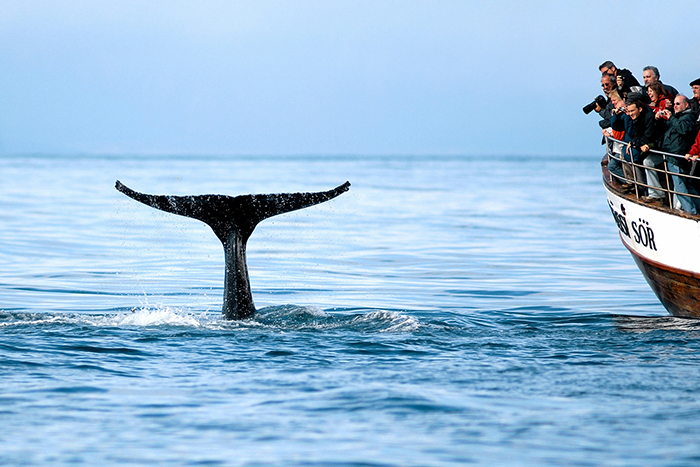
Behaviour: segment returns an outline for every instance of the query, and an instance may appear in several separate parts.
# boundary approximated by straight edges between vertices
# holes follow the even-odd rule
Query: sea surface
[[[669,317],[652,293],[620,241],[601,186],[600,154],[579,157],[407,156],[385,157],[40,156],[0,157],[0,466],[107,466],[126,465],[223,466],[445,466],[468,465],[531,466],[677,466],[700,465],[700,322]],[[138,191],[159,194],[245,194],[327,190],[349,180],[351,190],[330,202],[262,221],[248,243],[248,261],[257,314],[251,319],[231,323],[222,319],[223,248],[209,228],[198,221],[157,211],[132,200],[113,189],[117,179]]]

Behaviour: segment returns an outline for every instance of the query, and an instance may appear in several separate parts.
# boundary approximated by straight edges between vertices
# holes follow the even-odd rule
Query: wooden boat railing
[[[610,174],[611,178],[620,180],[625,184],[629,184],[633,185],[636,197],[640,199],[640,188],[645,188],[665,192],[668,197],[670,206],[673,207],[673,195],[687,196],[691,198],[700,199],[700,195],[689,193],[678,192],[672,189],[672,176],[678,176],[683,177],[686,181],[686,185],[691,185],[700,187],[700,176],[695,174],[696,163],[692,163],[692,168],[689,174],[669,172],[667,162],[669,157],[685,161],[684,155],[681,155],[654,150],[650,150],[645,154],[654,154],[662,156],[663,162],[661,167],[648,167],[644,165],[630,161],[625,160],[621,153],[614,150],[618,148],[622,151],[626,150],[628,143],[611,137],[605,137],[606,152],[609,159],[615,159],[620,162],[621,167],[630,166],[632,178],[628,178],[627,175],[620,177],[616,175]],[[657,173],[660,181],[665,179],[665,187],[652,186],[646,183],[646,171],[653,171]],[[700,175],[700,159],[697,160],[697,171]],[[645,175],[642,181],[638,176],[638,170]]]

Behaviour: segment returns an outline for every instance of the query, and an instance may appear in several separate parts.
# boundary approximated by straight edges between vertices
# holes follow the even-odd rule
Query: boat
[[[673,189],[671,175],[667,168],[667,160],[678,155],[651,150],[664,158],[663,166],[656,169],[670,205],[653,204],[641,200],[648,186],[643,175],[645,166],[626,161],[625,179],[620,180],[611,176],[607,166],[610,159],[614,158],[622,162],[618,148],[627,144],[609,137],[605,139],[606,154],[601,161],[603,180],[611,213],[618,228],[621,241],[628,250],[651,288],[667,311],[673,316],[700,319],[700,240],[700,215],[695,215],[673,208],[676,193]],[[699,177],[691,177],[696,181],[700,182]]]

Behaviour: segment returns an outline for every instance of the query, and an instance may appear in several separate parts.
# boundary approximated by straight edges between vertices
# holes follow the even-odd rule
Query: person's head
[[[617,68],[616,67],[612,61],[607,61],[602,64],[599,67],[600,72],[605,75],[607,74],[608,75],[615,76],[617,72]]]
[[[636,120],[640,115],[643,109],[643,105],[640,101],[636,100],[630,100],[626,102],[626,113],[632,120]]]
[[[660,75],[657,67],[652,66],[646,66],[643,70],[643,79],[646,87],[651,84],[659,81]]]
[[[690,85],[692,89],[693,97],[698,100],[700,100],[700,78],[691,82]]]
[[[674,102],[674,109],[675,113],[679,113],[689,108],[689,103],[687,97],[681,94],[679,94],[675,97]]]
[[[666,96],[666,92],[665,87],[658,81],[651,84],[647,86],[647,92],[652,102],[656,103],[660,99],[664,98]]]
[[[614,108],[617,108],[624,107],[624,100],[620,95],[618,91],[619,90],[614,89],[609,93],[609,97],[612,104],[613,104]]]
[[[656,103],[658,100],[658,96],[659,98],[658,92],[657,92],[650,87],[648,87],[647,90],[647,94],[649,97],[652,103]]]
[[[605,93],[609,95],[610,91],[611,91],[617,87],[616,82],[612,76],[607,74],[603,74],[601,78],[601,85]]]

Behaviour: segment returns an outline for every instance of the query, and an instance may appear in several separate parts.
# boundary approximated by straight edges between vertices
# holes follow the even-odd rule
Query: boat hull
[[[700,275],[685,271],[677,270],[644,258],[631,251],[633,257],[637,265],[650,286],[668,312],[674,316],[690,318],[700,318]]]
[[[611,212],[618,228],[621,241],[630,252],[649,285],[669,313],[675,316],[700,319],[700,216],[695,216],[665,207],[646,204],[637,198],[634,193],[626,194],[611,183],[607,168],[603,167],[604,183]]]

